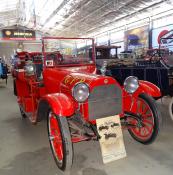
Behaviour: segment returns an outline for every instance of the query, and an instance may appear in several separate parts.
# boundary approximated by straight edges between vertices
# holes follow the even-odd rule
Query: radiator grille
[[[94,120],[100,118],[102,118],[114,115],[119,114],[122,112],[122,91],[120,87],[113,84],[114,85],[105,85],[99,86],[94,88],[90,94],[88,101],[89,113],[89,118],[90,120]]]

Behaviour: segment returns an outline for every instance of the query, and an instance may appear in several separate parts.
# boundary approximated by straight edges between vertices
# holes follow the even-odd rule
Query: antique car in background
[[[3,60],[4,59],[0,58],[0,79],[5,79],[6,80],[6,84],[7,84],[8,74],[8,70],[7,66]]]
[[[143,144],[150,144],[155,140],[158,134],[161,120],[161,116],[158,108],[155,102],[154,98],[158,98],[161,96],[160,89],[153,84],[148,82],[139,80],[135,77],[131,76],[126,78],[124,82],[120,84],[116,79],[108,76],[96,74],[94,40],[89,38],[69,38],[45,37],[42,39],[43,45],[43,51],[39,61],[43,58],[43,67],[39,67],[34,57],[25,59],[23,67],[16,67],[14,70],[14,83],[16,90],[17,99],[21,113],[24,118],[28,117],[33,124],[35,124],[43,119],[47,119],[48,136],[53,156],[58,167],[64,171],[71,168],[73,157],[73,148],[72,144],[83,141],[96,140],[100,139],[96,124],[96,120],[106,117],[120,115],[122,127],[127,129],[132,137],[137,141]],[[92,49],[92,54],[90,54],[88,44]]]
[[[100,67],[100,69],[104,61],[112,61],[118,58],[118,49],[122,47],[120,46],[106,46],[102,45],[104,46],[100,45],[102,46],[95,46],[96,62],[97,68]],[[92,53],[92,49],[90,49],[91,54]]]
[[[134,76],[138,78],[139,80],[143,80],[148,81],[154,84],[160,88],[162,95],[158,98],[162,98],[164,96],[168,96],[173,97],[173,52],[168,49],[165,47],[158,47],[160,48],[148,49],[147,48],[145,55],[141,56],[141,58],[133,59],[126,59],[128,58],[122,59],[120,58],[108,61],[108,59],[102,59],[103,64],[98,66],[98,71],[101,75],[102,69],[104,73],[106,68],[106,75],[112,76],[116,79],[121,83],[123,83],[125,79],[129,76]],[[169,107],[169,113],[172,119],[173,119],[173,98],[170,102]],[[107,50],[109,53],[111,45]],[[99,62],[99,57],[98,60],[97,62]],[[166,40],[164,37],[164,41]]]
[[[17,95],[17,92],[15,80],[17,75],[17,71],[16,70],[24,69],[25,63],[28,61],[32,61],[35,65],[35,69],[37,70],[35,70],[39,78],[41,76],[42,68],[43,68],[42,53],[40,52],[31,52],[23,51],[21,52],[16,52],[16,55],[15,53],[14,57],[11,73],[13,77],[13,90],[15,95]]]
[[[118,57],[120,59],[135,59],[135,54],[131,51],[124,51],[120,53],[119,52]],[[110,45],[110,47],[111,47],[111,46]]]

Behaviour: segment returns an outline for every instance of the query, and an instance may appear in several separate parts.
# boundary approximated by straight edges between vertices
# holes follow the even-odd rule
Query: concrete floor
[[[35,126],[30,123],[27,119],[21,119],[19,109],[16,101],[16,97],[13,95],[12,86],[12,81],[9,81],[7,87],[0,79],[0,175],[60,175],[62,174],[58,169],[55,164],[51,154],[47,137],[46,123],[42,122]],[[134,141],[129,135],[127,131],[124,131],[124,138],[127,154],[126,158],[104,165],[102,160],[99,143],[94,141],[78,143],[74,145],[74,163],[70,175],[125,175],[129,174],[138,175],[150,174],[165,175],[171,175],[173,171],[173,124],[168,115],[166,103],[169,101],[164,99],[163,104],[158,103],[161,109],[163,118],[163,127],[157,140],[151,145],[145,146]]]

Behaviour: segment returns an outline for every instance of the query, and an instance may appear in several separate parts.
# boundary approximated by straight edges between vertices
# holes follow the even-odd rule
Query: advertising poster
[[[36,36],[35,31],[30,30],[14,29],[3,29],[2,32],[2,38],[5,40],[35,40],[36,38]]]
[[[129,30],[125,32],[125,50],[128,51],[132,51],[139,48],[147,48],[149,44],[149,26],[147,25],[145,26]]]
[[[170,50],[173,50],[173,45],[172,47],[173,43],[172,45],[173,38],[171,41],[171,39],[167,40],[166,39],[161,41],[160,38],[163,37],[171,36],[172,38],[171,34],[173,29],[173,25],[168,25],[170,26],[165,26],[160,28],[154,29],[152,31],[152,47],[154,48],[158,48],[160,43],[162,47],[163,46],[167,46]]]

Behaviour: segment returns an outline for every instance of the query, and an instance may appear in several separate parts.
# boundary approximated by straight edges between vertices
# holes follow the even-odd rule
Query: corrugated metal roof
[[[155,11],[161,11],[173,8],[172,3],[173,0],[0,0],[0,27],[6,27],[14,25],[20,25],[37,30],[50,33],[55,35],[68,36],[87,35],[94,32],[98,32],[102,30],[106,27],[107,30],[109,26],[117,26],[121,24],[123,25],[129,21],[131,21],[134,19],[141,19],[148,16],[152,16]]]

